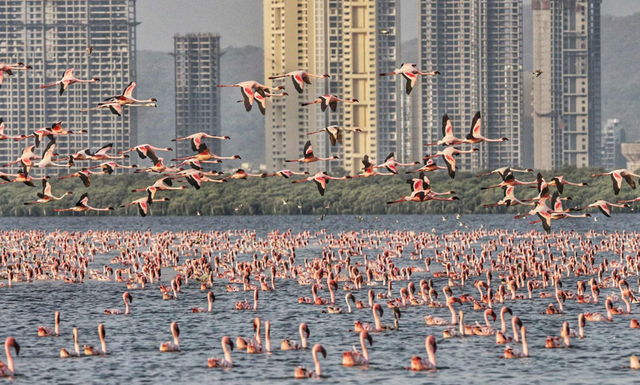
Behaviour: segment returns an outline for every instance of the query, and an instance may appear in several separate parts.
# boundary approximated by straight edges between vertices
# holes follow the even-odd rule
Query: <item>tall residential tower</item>
[[[28,134],[37,129],[50,126],[57,121],[62,121],[63,128],[73,130],[88,129],[88,134],[67,136],[58,138],[56,151],[61,154],[72,153],[89,147],[95,149],[112,142],[116,150],[128,148],[136,138],[136,109],[127,109],[121,118],[104,110],[83,113],[79,110],[94,106],[105,98],[120,93],[136,76],[135,56],[136,52],[135,39],[136,20],[134,0],[58,0],[16,1],[0,0],[0,62],[22,61],[34,67],[32,71],[21,71],[14,76],[6,79],[0,93],[0,115],[5,121],[9,135]],[[74,67],[77,78],[100,78],[98,83],[73,85],[60,97],[57,88],[40,89],[41,85],[52,83],[62,78],[66,70]],[[0,152],[0,165],[19,157],[26,144],[22,142],[4,141]],[[92,50],[89,56],[88,47]]]
[[[542,71],[542,75],[534,81],[534,157],[535,167],[541,169],[557,168],[566,165],[574,165],[579,167],[600,165],[601,141],[600,11],[601,0],[532,0],[534,39],[534,69]]]
[[[521,132],[522,92],[521,76],[522,66],[522,2],[510,0],[420,0],[419,68],[423,71],[439,70],[442,76],[421,78],[421,122],[423,143],[436,142],[441,136],[442,116],[446,113],[453,122],[455,136],[464,137],[469,131],[472,119],[476,111],[481,111],[483,120],[482,134],[489,138],[509,137],[507,142],[481,144],[479,153],[458,157],[458,167],[462,170],[471,170],[520,164],[521,158],[520,138]],[[434,147],[423,150],[430,154],[438,150]]]
[[[331,75],[326,79],[312,79],[312,85],[305,85],[304,93],[298,94],[293,88],[289,79],[279,80],[274,84],[285,84],[290,97],[269,99],[266,117],[265,152],[267,168],[275,170],[283,168],[285,159],[300,158],[304,143],[311,138],[317,156],[337,155],[341,160],[330,164],[311,164],[308,171],[324,170],[334,166],[344,167],[350,174],[360,172],[362,159],[366,154],[374,161],[381,160],[398,146],[398,115],[397,80],[391,77],[381,78],[377,73],[390,71],[397,66],[397,48],[399,44],[397,30],[399,9],[397,0],[264,0],[265,78],[300,69],[313,73]],[[307,136],[308,132],[319,130],[330,125],[336,125],[350,128],[361,127],[365,134],[346,133],[343,144],[332,148],[325,136]],[[333,94],[345,99],[358,99],[357,103],[340,103],[336,111],[321,112],[319,106],[301,107],[300,103],[313,100],[324,94]]]
[[[221,128],[220,105],[220,94],[218,86],[220,77],[220,37],[209,34],[190,34],[186,35],[175,35],[174,40],[175,80],[175,91],[176,137],[180,138],[199,132],[220,136]],[[195,153],[191,148],[190,141],[181,141],[176,143],[175,149],[177,158],[187,157]],[[206,143],[214,154],[220,154],[221,145],[219,140],[213,140]]]

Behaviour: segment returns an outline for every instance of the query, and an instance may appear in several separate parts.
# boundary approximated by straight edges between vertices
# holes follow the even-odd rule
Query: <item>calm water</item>
[[[123,284],[87,280],[83,285],[48,282],[17,284],[12,288],[0,288],[0,339],[15,336],[22,349],[16,364],[18,375],[15,383],[101,383],[126,384],[195,383],[289,383],[318,380],[292,380],[293,369],[299,365],[314,367],[310,351],[279,351],[280,339],[298,337],[298,323],[307,322],[311,330],[309,344],[322,343],[329,355],[323,362],[323,383],[452,383],[626,383],[639,381],[640,373],[622,369],[631,354],[639,354],[640,331],[629,329],[629,316],[615,316],[613,323],[587,323],[585,340],[572,339],[573,349],[543,349],[546,335],[558,335],[563,321],[567,320],[576,329],[578,312],[604,311],[604,305],[579,305],[574,301],[567,301],[563,316],[539,315],[551,300],[539,299],[506,303],[526,324],[532,357],[522,360],[500,360],[503,346],[495,345],[494,337],[442,340],[442,327],[426,326],[423,317],[428,314],[449,317],[449,310],[414,307],[403,310],[400,331],[373,335],[374,343],[370,351],[372,365],[366,370],[341,367],[342,352],[359,343],[357,334],[348,332],[356,319],[372,322],[370,310],[354,310],[353,314],[329,315],[320,313],[323,307],[297,304],[297,297],[310,295],[309,287],[277,280],[278,291],[261,293],[258,311],[231,311],[235,301],[253,298],[249,292],[228,293],[224,290],[225,282],[215,281],[216,300],[213,314],[191,314],[189,308],[206,305],[206,294],[195,284],[183,287],[180,301],[163,301],[155,284],[142,291],[133,290],[132,316],[104,316],[104,308],[122,308]],[[505,228],[523,231],[540,228],[508,215],[448,217],[446,222],[437,216],[397,216],[365,217],[362,221],[354,217],[331,216],[316,224],[316,217],[130,217],[17,218],[5,219],[0,225],[0,229],[86,230],[90,229],[147,230],[153,231],[255,229],[261,237],[272,229],[315,230],[326,228],[330,231],[377,229],[447,232],[477,228]],[[223,355],[219,340],[224,335],[250,337],[253,316],[272,321],[272,355],[248,355],[243,351],[233,351],[234,367],[228,371],[207,368],[207,357]],[[609,219],[597,214],[598,222],[592,219],[554,222],[555,230],[637,230],[638,214],[617,215]],[[80,344],[99,345],[97,323],[105,323],[109,356],[59,360],[60,347],[72,348],[71,328],[78,326]],[[414,353],[425,357],[424,340],[429,333],[437,337],[438,371],[414,373],[404,370]],[[180,324],[182,353],[159,353],[160,342],[171,340],[169,326],[172,320]],[[53,326],[53,312],[61,310],[61,338],[37,338],[37,325]],[[483,316],[467,303],[463,305],[466,323],[471,324]],[[320,249],[313,246],[297,252],[298,257],[319,257]],[[110,260],[111,255],[98,256],[90,267],[99,268]],[[464,290],[454,289],[456,297],[463,292],[477,295],[477,290],[469,283]],[[411,280],[416,283],[423,278],[431,278],[431,273],[415,273]],[[563,282],[569,290],[575,290],[575,279],[569,276]],[[392,314],[386,307],[382,323],[393,324]],[[434,279],[439,292],[446,283],[445,279]],[[356,299],[365,299],[366,293],[355,292]],[[337,297],[342,305],[344,294],[340,288]],[[394,261],[402,266],[410,262],[407,256],[403,261]],[[610,294],[613,289],[604,289],[602,295]],[[639,317],[638,307],[634,305],[633,313]],[[395,283],[394,292],[398,291],[401,283]]]

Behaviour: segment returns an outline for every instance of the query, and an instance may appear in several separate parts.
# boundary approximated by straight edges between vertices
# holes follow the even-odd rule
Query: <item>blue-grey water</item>
[[[131,292],[134,298],[131,316],[105,316],[104,308],[123,308],[122,296],[125,284],[87,280],[82,285],[43,281],[0,288],[0,340],[13,335],[21,345],[21,353],[16,362],[17,376],[14,383],[67,384],[185,384],[226,382],[230,384],[311,382],[332,384],[355,383],[379,384],[472,383],[627,383],[639,381],[640,373],[620,368],[629,364],[629,355],[640,353],[640,331],[629,329],[630,316],[615,316],[612,323],[587,323],[585,340],[574,339],[572,349],[544,349],[545,336],[559,334],[562,322],[567,319],[576,329],[578,312],[604,311],[604,305],[579,304],[575,301],[567,301],[564,315],[551,316],[539,314],[551,300],[536,297],[533,301],[516,301],[507,303],[527,326],[531,357],[523,360],[503,360],[498,358],[504,347],[496,344],[493,336],[442,340],[442,327],[426,326],[423,317],[428,314],[450,317],[448,309],[413,307],[403,310],[399,331],[373,335],[374,342],[370,352],[372,363],[367,370],[341,367],[342,352],[359,343],[357,335],[348,331],[356,319],[372,322],[370,310],[354,310],[353,314],[328,315],[320,312],[325,307],[297,304],[297,297],[310,295],[310,288],[290,281],[277,280],[278,291],[261,293],[258,312],[232,310],[235,301],[252,298],[250,293],[225,291],[225,281],[216,280],[214,290],[216,297],[213,314],[191,314],[191,307],[206,306],[206,293],[193,283],[183,287],[179,301],[163,301],[156,284]],[[420,232],[468,231],[480,227],[514,229],[519,231],[540,230],[539,225],[530,225],[528,220],[514,220],[512,215],[463,215],[459,220],[450,214],[444,222],[441,216],[405,216],[356,217],[352,216],[330,216],[319,222],[312,216],[258,217],[133,217],[85,216],[44,218],[7,218],[0,223],[0,229],[27,229],[84,231],[109,229],[122,231],[141,230],[161,231],[250,229],[263,238],[272,229],[291,229],[295,232],[326,229],[330,232],[367,229],[410,230]],[[248,337],[252,335],[252,319],[256,316],[271,321],[273,353],[268,355],[249,355],[244,351],[233,350],[234,367],[230,370],[208,369],[207,357],[223,357],[220,340],[223,335]],[[293,369],[299,365],[314,367],[310,351],[279,351],[280,339],[299,338],[297,325],[305,321],[311,329],[310,344],[322,343],[329,355],[322,361],[323,379],[293,380]],[[597,214],[597,222],[592,218],[554,223],[554,230],[598,231],[637,230],[638,214],[618,214],[609,219]],[[97,326],[104,322],[109,353],[106,357],[59,358],[60,347],[72,348],[71,329],[78,326],[80,344],[99,345]],[[412,372],[405,370],[414,354],[425,356],[424,340],[429,333],[437,338],[438,370],[433,372]],[[177,320],[181,330],[182,353],[159,353],[160,342],[171,340],[169,324]],[[53,313],[61,311],[61,338],[37,338],[37,325],[53,326]],[[473,311],[470,303],[463,303],[466,324],[482,321],[482,312]],[[320,257],[320,247],[297,250],[297,257]],[[112,255],[98,255],[90,268],[100,269]],[[478,294],[470,281],[464,289],[453,289],[456,296],[465,293]],[[409,249],[405,249],[405,258],[393,262],[402,266],[421,263],[408,258]],[[566,277],[563,282],[569,290],[575,290],[575,277]],[[411,281],[432,278],[432,273],[415,273]],[[382,323],[393,324],[392,314],[386,307]],[[368,286],[354,293],[357,299],[365,299]],[[440,292],[447,280],[433,279]],[[342,305],[344,294],[341,287],[336,295]],[[640,316],[639,306],[633,305],[633,315]],[[394,284],[394,294],[406,282]],[[360,262],[363,256],[356,256],[351,262]],[[249,259],[252,255],[240,255],[240,259]],[[614,290],[604,289],[603,296]],[[596,264],[605,256],[598,255]]]

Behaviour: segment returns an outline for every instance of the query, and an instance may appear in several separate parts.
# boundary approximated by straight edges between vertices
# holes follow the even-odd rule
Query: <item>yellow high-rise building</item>
[[[357,174],[362,168],[361,161],[366,154],[375,162],[382,161],[397,145],[399,116],[397,90],[398,79],[391,77],[379,77],[378,72],[389,72],[398,66],[397,51],[399,36],[396,32],[399,11],[395,0],[264,0],[265,78],[286,73],[300,69],[320,75],[329,74],[327,79],[311,79],[312,84],[306,84],[302,94],[298,94],[289,79],[275,80],[273,84],[285,84],[289,97],[269,99],[265,123],[265,161],[268,169],[277,170],[285,168],[284,160],[300,158],[305,141],[311,139],[315,154],[320,157],[339,156],[339,161],[312,163],[308,170],[312,172],[342,167],[350,174]],[[319,130],[331,125],[353,128],[358,127],[367,133],[361,134],[345,133],[343,144],[331,147],[326,134],[307,136],[308,132]],[[319,105],[299,106],[306,101],[311,101],[324,94],[331,94],[346,99],[358,99],[357,103],[340,103],[336,111],[321,111]],[[306,167],[290,163],[286,167],[296,170]]]

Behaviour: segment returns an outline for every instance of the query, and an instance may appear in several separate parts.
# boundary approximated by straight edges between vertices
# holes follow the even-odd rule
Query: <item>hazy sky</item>
[[[262,35],[262,0],[137,0],[137,20],[143,24],[138,26],[138,49],[150,50],[173,51],[173,35],[177,33],[202,32],[220,33],[223,47],[231,45],[236,46],[252,45],[263,46]],[[417,37],[417,22],[418,0],[400,0],[401,6],[401,32],[403,41]],[[640,0],[602,0],[603,13],[618,15],[629,15],[640,11]],[[531,0],[524,0],[525,6],[529,5]]]

